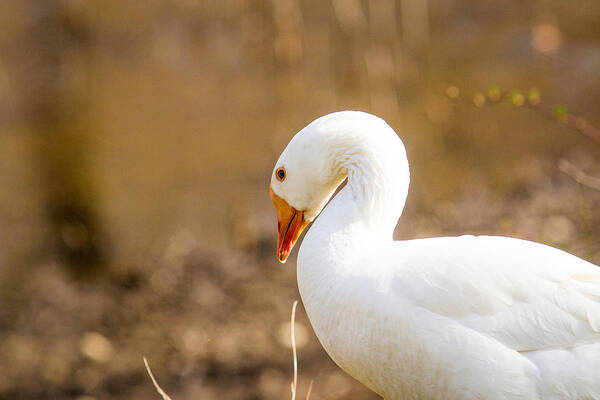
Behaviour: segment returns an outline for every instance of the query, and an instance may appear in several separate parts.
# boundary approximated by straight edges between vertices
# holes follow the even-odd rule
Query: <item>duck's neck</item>
[[[341,170],[347,175],[347,184],[324,209],[311,227],[302,244],[299,257],[299,267],[313,265],[317,274],[318,264],[329,261],[341,262],[340,257],[354,253],[353,248],[361,249],[373,243],[391,242],[395,226],[402,212],[408,191],[409,179],[408,162],[403,144],[393,130],[385,124],[386,130],[374,132],[359,132],[352,135],[345,135],[331,146],[332,156]]]
[[[298,257],[298,283],[301,295],[312,324],[323,345],[331,353],[331,344],[328,340],[336,326],[341,326],[336,318],[343,313],[337,312],[354,297],[364,292],[364,287],[377,280],[377,276],[386,273],[377,260],[392,242],[393,231],[405,203],[409,181],[408,165],[403,144],[390,127],[388,133],[371,138],[364,135],[344,140],[345,146],[339,144],[334,148],[339,149],[336,159],[347,173],[348,183],[323,210],[305,236]]]
[[[338,230],[341,225],[359,224],[374,235],[391,237],[397,222],[403,210],[407,195],[409,182],[409,170],[405,150],[401,141],[391,128],[385,124],[386,130],[377,132],[362,132],[344,137],[335,147],[333,156],[340,167],[347,175],[348,183],[324,210],[312,228],[323,225],[336,226]]]

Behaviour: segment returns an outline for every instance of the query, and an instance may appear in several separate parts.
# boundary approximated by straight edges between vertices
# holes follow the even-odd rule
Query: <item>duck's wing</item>
[[[460,324],[493,338],[510,348],[521,352],[550,349],[568,348],[588,343],[600,342],[600,268],[571,254],[542,244],[511,238],[487,236],[463,236],[457,237],[412,240],[397,243],[390,256],[401,261],[393,266],[393,276],[390,289],[407,300],[415,306],[454,320]]]

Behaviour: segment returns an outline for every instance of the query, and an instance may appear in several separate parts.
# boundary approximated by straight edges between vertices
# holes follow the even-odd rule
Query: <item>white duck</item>
[[[537,243],[505,237],[469,236],[393,241],[392,233],[403,209],[409,184],[409,170],[403,143],[383,119],[362,112],[344,111],[322,116],[297,133],[277,161],[270,186],[271,197],[277,211],[279,236],[278,259],[284,263],[303,228],[321,213],[305,237],[298,255],[298,283],[304,305],[317,336],[332,359],[344,370],[386,399],[600,399],[600,269],[594,265],[560,250]],[[324,207],[337,188],[346,179],[348,184]]]

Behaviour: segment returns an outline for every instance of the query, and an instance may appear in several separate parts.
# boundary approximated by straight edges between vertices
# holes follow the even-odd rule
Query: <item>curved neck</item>
[[[298,255],[298,282],[301,294],[314,326],[318,323],[322,301],[332,298],[331,273],[335,274],[337,283],[340,276],[358,276],[370,269],[360,261],[363,253],[374,250],[372,244],[392,243],[394,229],[403,209],[409,187],[409,174],[408,165],[403,144],[393,130],[386,124],[387,129],[380,129],[349,135],[347,129],[344,134],[324,146],[334,162],[334,167],[342,178],[347,176],[348,180],[347,184],[325,207],[305,236]],[[327,321],[328,317],[323,314],[323,320]]]
[[[337,216],[345,219],[349,224],[359,222],[372,232],[378,234],[391,235],[402,212],[407,197],[409,182],[409,169],[404,146],[393,130],[386,125],[388,131],[378,132],[366,132],[359,135],[347,135],[341,143],[336,143],[334,156],[339,169],[348,176],[347,186],[338,194],[339,200],[335,199],[324,209],[323,214],[330,214],[334,208],[340,208],[344,215]]]
[[[318,151],[325,153],[318,155],[331,162],[325,168],[338,178],[337,182],[347,177],[348,183],[325,207],[305,236],[298,255],[298,284],[303,301],[316,332],[327,331],[326,325],[332,322],[328,310],[327,302],[334,302],[342,298],[332,292],[344,287],[351,291],[353,279],[373,267],[363,264],[364,252],[377,251],[372,244],[392,243],[394,228],[402,212],[407,195],[409,183],[409,170],[404,145],[394,131],[384,121],[370,119],[368,127],[352,124],[325,130],[326,134],[322,135]]]

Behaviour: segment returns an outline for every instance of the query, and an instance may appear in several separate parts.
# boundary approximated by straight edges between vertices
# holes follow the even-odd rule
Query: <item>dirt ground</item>
[[[9,0],[0,4],[0,399],[158,399],[141,359],[146,356],[161,386],[175,399],[289,399],[293,357],[289,342],[289,319],[293,301],[300,300],[295,279],[296,249],[285,266],[275,260],[276,221],[267,191],[273,164],[292,135],[317,116],[339,109],[361,109],[384,117],[405,142],[411,167],[411,190],[395,235],[400,239],[469,233],[509,235],[552,244],[600,265],[600,190],[591,187],[600,175],[600,142],[582,133],[581,125],[600,127],[600,3],[592,1],[398,1],[351,0],[213,1],[85,2],[74,0],[39,2]],[[378,398],[336,367],[321,348],[300,303],[296,326],[299,357],[299,399],[313,380],[312,399],[374,399]],[[551,115],[533,108],[536,93]]]

